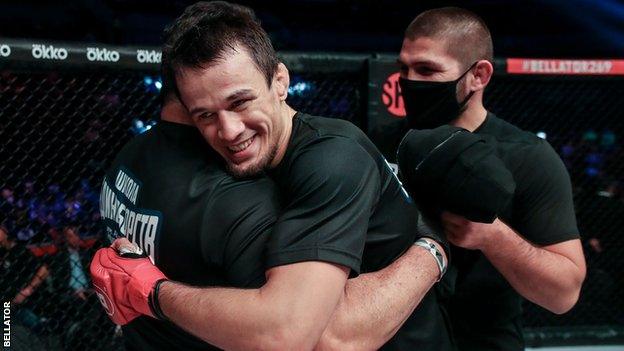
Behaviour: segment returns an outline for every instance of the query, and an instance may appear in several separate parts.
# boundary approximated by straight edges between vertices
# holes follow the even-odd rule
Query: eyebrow
[[[226,98],[226,101],[231,102],[236,100],[242,97],[244,97],[253,93],[254,92],[250,89],[241,89],[236,91],[230,95]],[[207,109],[203,107],[195,107],[189,111],[189,114],[192,115],[206,111],[207,111]]]
[[[395,61],[400,65],[410,66],[423,65],[427,65],[432,67],[435,69],[440,69],[442,68],[439,63],[438,63],[434,61],[425,59],[416,61],[409,64],[408,64],[404,62],[399,58]]]
[[[191,109],[189,112],[190,115],[192,116],[198,113],[200,113],[206,111],[206,109],[202,107],[198,107]]]
[[[227,97],[226,101],[233,101],[250,94],[253,92],[251,89],[242,89],[236,91]]]

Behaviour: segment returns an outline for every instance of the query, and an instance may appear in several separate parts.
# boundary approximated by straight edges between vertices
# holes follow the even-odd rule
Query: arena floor
[[[624,351],[624,345],[610,345],[606,346],[576,346],[554,347],[532,348],[527,348],[526,351]]]

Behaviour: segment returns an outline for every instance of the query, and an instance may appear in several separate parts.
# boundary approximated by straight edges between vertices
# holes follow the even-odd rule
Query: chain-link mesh
[[[289,98],[288,102],[296,109],[313,115],[334,117],[347,120],[359,126],[363,125],[364,121],[366,101],[361,100],[367,97],[363,95],[364,79],[366,78],[364,74],[357,75],[345,73],[338,73],[331,76],[308,73],[300,73],[292,75],[291,79],[294,84],[289,91]]]
[[[158,78],[153,71],[69,70],[45,70],[33,66],[30,70],[3,70],[0,81],[0,175],[2,236],[8,233],[8,242],[3,240],[1,258],[3,266],[0,281],[4,301],[13,301],[13,325],[21,325],[20,338],[29,350],[40,344],[47,349],[121,349],[119,333],[106,317],[89,285],[88,264],[93,251],[103,244],[98,219],[98,193],[103,173],[118,151],[133,135],[146,129],[157,119],[159,109],[157,95]],[[622,323],[622,275],[624,206],[619,184],[624,178],[621,141],[624,125],[619,119],[624,108],[624,80],[612,78],[583,78],[498,76],[488,89],[486,105],[501,117],[527,130],[543,133],[563,158],[572,176],[579,222],[588,259],[588,276],[579,305],[570,313],[559,318],[527,303],[526,324],[531,327],[570,326],[597,326]],[[291,69],[291,86],[289,102],[295,108],[308,113],[347,119],[362,127],[366,126],[367,91],[366,70],[313,71],[304,65]]]
[[[112,349],[121,342],[115,336],[115,329],[101,308],[90,286],[88,266],[94,251],[102,245],[99,217],[99,187],[106,166],[132,134],[133,121],[147,121],[157,116],[158,109],[156,95],[148,92],[144,73],[123,72],[19,71],[3,71],[0,83],[1,149],[0,178],[3,231],[9,234],[9,245],[3,245],[2,260],[3,266],[1,286],[3,301],[12,301],[15,324],[25,326],[33,333],[24,339],[34,344],[37,340],[47,349]]]
[[[611,77],[515,76],[498,76],[486,93],[486,106],[501,117],[526,130],[543,134],[562,158],[571,176],[578,223],[586,256],[588,268],[579,303],[568,313],[562,316],[552,314],[532,304],[527,303],[524,322],[527,327],[619,325],[624,324],[624,226],[624,201],[622,190],[624,178],[624,152],[621,138],[624,134],[624,123],[622,119],[624,108],[624,79]]]

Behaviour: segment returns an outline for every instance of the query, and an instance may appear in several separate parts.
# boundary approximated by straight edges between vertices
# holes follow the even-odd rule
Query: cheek
[[[209,144],[213,145],[215,139],[217,135],[217,128],[213,125],[197,125],[198,129],[204,138]]]
[[[211,125],[206,127],[204,133],[204,137],[212,147],[217,146],[219,138],[218,128],[215,125]]]

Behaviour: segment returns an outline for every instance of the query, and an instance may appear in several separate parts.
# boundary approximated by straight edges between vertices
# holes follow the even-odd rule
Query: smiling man
[[[250,291],[225,293],[221,297],[237,302],[226,309],[232,320],[215,317],[215,305],[219,298],[209,289],[195,289],[173,284],[163,284],[159,297],[164,313],[176,323],[209,341],[222,337],[232,341],[232,330],[247,329],[251,345],[259,345],[264,340],[253,335],[281,336],[281,348],[307,348],[316,344],[326,327],[332,338],[356,348],[378,348],[395,333],[419,302],[424,299],[408,323],[386,347],[445,349],[450,341],[433,293],[424,296],[444,266],[444,253],[439,243],[443,241],[419,222],[419,214],[383,157],[362,131],[346,121],[311,116],[294,110],[286,102],[289,83],[289,72],[283,63],[279,62],[268,38],[249,9],[221,2],[194,4],[169,30],[168,43],[163,51],[172,77],[176,79],[180,97],[205,139],[224,159],[230,172],[239,178],[265,172],[276,182],[285,199],[284,208],[275,225],[267,249],[267,283],[261,290],[260,298]],[[416,242],[418,250],[408,251],[414,258],[411,277],[396,275],[393,283],[362,279],[360,289],[345,288],[346,279],[362,272],[377,271],[389,265]],[[394,284],[404,284],[405,290],[388,288]],[[219,333],[209,321],[218,321]],[[258,318],[266,320],[259,327]]]
[[[184,102],[197,126],[211,146],[227,161],[229,171],[235,176],[244,177],[258,174],[266,169],[275,167],[284,156],[291,132],[292,119],[296,112],[285,103],[289,81],[288,71],[284,65],[278,62],[275,56],[257,65],[252,56],[268,56],[270,53],[255,53],[239,43],[220,55],[226,56],[203,69],[192,66],[179,70],[177,75],[179,90]],[[259,70],[258,65],[267,64]],[[195,65],[203,65],[199,61]]]
[[[396,333],[385,349],[445,350],[450,348],[448,333],[434,295],[427,292],[444,273],[446,265],[445,240],[420,223],[418,212],[381,154],[360,130],[348,122],[311,116],[294,111],[286,102],[289,80],[288,70],[277,58],[269,39],[249,8],[222,2],[202,3],[189,6],[167,31],[162,60],[169,77],[176,80],[180,98],[203,136],[224,159],[230,172],[237,177],[243,178],[265,172],[276,182],[283,199],[283,207],[272,230],[265,252],[266,283],[258,289],[244,289],[192,287],[167,278],[145,258],[135,261],[121,258],[110,248],[99,252],[90,268],[95,280],[118,288],[109,289],[113,303],[131,315],[144,314],[171,322],[214,346],[231,349],[379,349]]]

